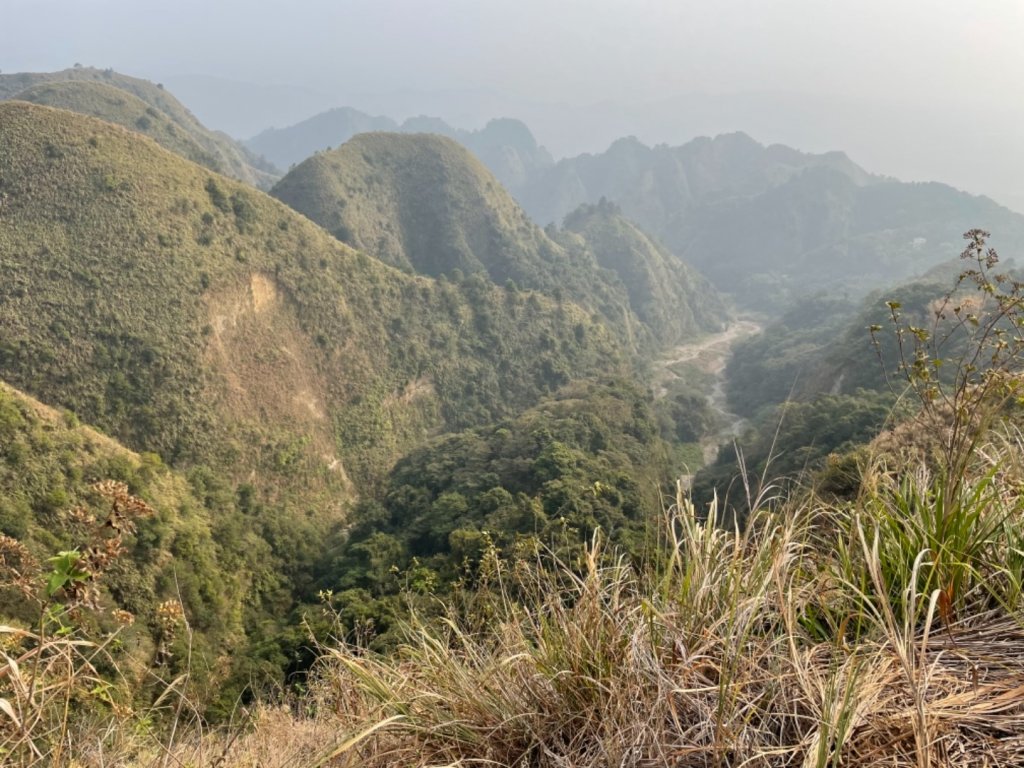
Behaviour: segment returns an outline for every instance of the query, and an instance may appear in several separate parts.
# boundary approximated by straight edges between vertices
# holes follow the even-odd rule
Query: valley
[[[655,367],[656,397],[663,398],[668,394],[673,383],[686,380],[688,368],[691,376],[695,370],[705,391],[708,405],[714,416],[716,426],[711,433],[702,437],[700,441],[701,455],[705,466],[712,464],[718,456],[719,446],[730,442],[741,435],[745,427],[749,424],[748,419],[730,411],[726,391],[726,364],[734,353],[736,344],[755,335],[763,330],[763,325],[756,320],[749,318],[741,318],[733,321],[722,331],[695,342],[678,346],[666,357],[656,362]],[[683,473],[683,482],[688,486],[692,483],[693,473]]]
[[[78,65],[48,72],[0,72],[0,764],[21,768],[457,766],[892,765],[925,768],[976,748],[1005,766],[1024,755],[1024,714],[1014,703],[1021,674],[1024,513],[1019,395],[1024,368],[1024,288],[1014,256],[1024,253],[1024,215],[939,182],[905,182],[862,167],[843,151],[805,151],[735,131],[650,145],[625,134],[601,152],[554,158],[522,119],[496,114],[474,127],[428,114],[386,115],[342,105],[242,140],[205,125],[162,84],[110,69]]]

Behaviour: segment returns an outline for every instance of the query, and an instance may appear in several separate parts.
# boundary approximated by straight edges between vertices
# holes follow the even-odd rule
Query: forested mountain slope
[[[0,103],[0,244],[0,375],[48,402],[69,408],[135,449],[156,451],[169,462],[210,465],[235,482],[251,482],[266,498],[316,501],[321,514],[330,514],[350,495],[351,483],[365,487],[401,453],[433,430],[466,427],[518,411],[576,375],[619,368],[623,357],[607,331],[574,305],[468,278],[458,285],[403,274],[344,246],[280,203],[172,155],[144,138],[77,114],[16,102]]]
[[[231,654],[245,647],[248,630],[259,613],[266,585],[275,580],[270,549],[217,483],[197,475],[190,480],[166,467],[154,453],[138,454],[80,423],[72,413],[57,411],[0,382],[0,532],[4,538],[0,554],[6,569],[17,568],[27,585],[46,572],[46,563],[60,552],[74,552],[87,559],[91,552],[110,553],[109,563],[96,558],[84,587],[97,590],[95,599],[105,612],[78,614],[76,622],[100,622],[90,629],[97,634],[114,631],[121,622],[115,656],[123,673],[135,688],[146,682],[145,671],[155,665],[171,675],[184,670],[192,657],[191,683],[205,700],[213,699],[229,674]],[[10,570],[5,570],[0,607],[6,621],[35,623],[38,606],[9,586]],[[179,602],[189,622],[190,634],[161,624],[160,609]],[[28,553],[28,559],[18,558],[19,551]],[[144,501],[139,506],[128,494]],[[127,613],[112,615],[111,608]]]
[[[484,576],[488,556],[529,556],[544,547],[555,547],[568,558],[599,529],[600,535],[635,557],[653,540],[662,490],[673,473],[666,444],[660,439],[650,400],[632,382],[606,379],[571,383],[516,418],[434,439],[404,457],[389,475],[379,500],[362,502],[355,511],[347,535],[339,540],[322,565],[322,584],[335,592],[347,615],[376,615],[378,631],[388,631],[387,618],[395,615],[403,580],[428,581],[443,591]]]
[[[902,321],[925,332],[937,345],[930,353],[940,355],[950,365],[936,369],[936,375],[943,380],[955,373],[955,363],[967,350],[970,325],[956,325],[954,309],[961,306],[977,311],[982,293],[968,276],[958,281],[957,272],[971,267],[970,262],[948,262],[914,279],[890,285],[858,301],[822,295],[804,300],[769,324],[759,334],[737,345],[726,369],[726,388],[731,408],[740,415],[753,416],[764,406],[773,406],[787,400],[808,400],[824,394],[851,395],[863,390],[897,393],[906,387],[906,375],[901,370],[901,345],[904,362],[911,364],[915,356],[915,338],[901,338],[894,328],[892,303],[898,305],[897,314]],[[941,310],[945,317],[940,322],[935,314]]]
[[[685,253],[720,286],[729,285],[751,305],[765,307],[777,306],[821,289],[860,298],[873,289],[905,279],[957,257],[962,248],[962,232],[977,226],[998,233],[992,242],[1013,251],[1024,245],[1024,218],[984,197],[975,197],[941,184],[908,184],[889,180],[862,187],[832,170],[812,169],[761,195],[707,206],[694,212]]]
[[[602,268],[613,271],[626,287],[631,307],[641,321],[649,327],[661,343],[667,346],[680,343],[693,336],[695,331],[718,331],[729,314],[720,295],[705,277],[666,249],[624,216],[617,205],[603,200],[596,205],[584,205],[566,217],[563,230],[558,237],[581,237]]]
[[[632,305],[631,296],[618,270],[603,268],[583,237],[553,237],[536,226],[480,162],[456,142],[437,135],[361,134],[335,150],[314,156],[291,171],[271,193],[320,224],[339,239],[404,271],[435,276],[482,275],[495,284],[537,290],[556,299],[569,299],[602,316],[624,342],[642,349],[663,330],[637,320],[638,309],[650,316],[649,307]],[[661,307],[661,312],[677,311],[684,319],[689,314],[688,332],[716,326],[725,317],[723,307],[712,300],[698,307]],[[692,280],[682,267],[672,278],[675,283]],[[619,261],[634,261],[639,256],[625,248]],[[618,245],[608,241],[608,249]]]

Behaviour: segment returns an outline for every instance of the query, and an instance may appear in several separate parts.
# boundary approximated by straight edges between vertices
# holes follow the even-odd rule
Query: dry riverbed
[[[709,403],[719,420],[719,430],[700,441],[705,465],[714,461],[720,444],[739,435],[745,426],[747,420],[729,411],[725,391],[725,368],[736,344],[762,330],[762,325],[749,318],[741,318],[730,324],[724,331],[704,337],[697,341],[679,346],[657,363],[656,390],[658,398],[666,396],[673,381],[684,379],[683,371],[687,368],[697,371],[706,378],[710,377],[711,384],[706,393]]]

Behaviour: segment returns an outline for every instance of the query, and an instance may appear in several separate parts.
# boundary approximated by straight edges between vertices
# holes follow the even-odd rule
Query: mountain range
[[[272,194],[350,245],[400,269],[433,277],[480,274],[499,286],[509,283],[559,299],[565,298],[603,316],[609,328],[619,330],[624,343],[643,346],[647,336],[666,344],[720,325],[726,310],[702,279],[621,219],[618,230],[591,227],[586,238],[583,217],[575,231],[546,232],[535,225],[479,160],[454,141],[436,135],[375,133],[359,135],[332,152],[319,153],[295,168],[272,189]],[[675,322],[662,325],[652,320],[673,314]],[[656,282],[661,292],[651,290]]]
[[[245,142],[248,148],[282,168],[289,168],[317,152],[341,145],[359,133],[374,132],[429,133],[454,139],[475,154],[494,174],[502,185],[511,190],[519,189],[535,172],[553,163],[550,153],[538,145],[529,129],[520,121],[512,119],[493,119],[481,129],[472,131],[455,128],[441,119],[424,116],[409,118],[401,124],[385,116],[372,116],[351,108],[343,107],[327,111],[287,128],[266,130]]]
[[[215,573],[233,558],[262,557],[259,582],[241,588],[254,611],[237,642],[274,641],[237,657],[239,661],[263,658],[278,673],[286,663],[276,650],[289,636],[281,631],[297,604],[313,598],[314,577],[326,541],[343,534],[353,503],[376,495],[396,461],[436,435],[512,418],[581,377],[631,375],[640,346],[630,345],[627,329],[639,320],[607,317],[565,295],[494,282],[485,270],[437,279],[394,268],[371,253],[356,251],[281,202],[173,153],[136,131],[67,110],[7,99],[0,111],[0,380],[98,429],[129,451],[148,454],[187,478],[188,492],[216,511],[219,526],[243,525],[253,537],[244,554],[217,553],[200,579],[202,591],[224,589],[229,602],[240,595]],[[476,201],[483,219],[510,216],[508,253],[560,258],[565,252],[515,208],[489,210],[503,199]],[[470,169],[496,190],[498,186],[466,152],[449,140],[400,135],[397,146],[386,137],[371,161],[379,164],[411,141],[409,160],[432,163],[431,144],[471,160]],[[12,491],[31,500],[2,512],[3,532],[26,534],[45,522],[29,488]],[[86,492],[54,477],[46,488],[54,515]],[[607,270],[606,293],[628,305],[627,289]],[[30,538],[40,557],[49,556],[56,539]],[[176,563],[207,555],[195,547],[176,550]],[[64,541],[73,537],[62,518],[52,525]],[[99,467],[90,476],[135,477]],[[143,595],[112,594],[123,607]],[[717,304],[713,323],[724,321],[724,308]],[[604,274],[580,246],[595,274]],[[243,685],[252,670],[236,670]]]
[[[524,207],[537,221],[555,221],[580,204],[612,199],[629,217],[676,254],[707,274],[719,289],[734,295],[741,306],[777,312],[795,300],[822,290],[838,291],[857,298],[871,289],[912,276],[960,254],[962,232],[977,226],[998,234],[998,242],[1008,253],[1024,247],[1024,218],[986,198],[969,195],[942,184],[905,183],[867,173],[842,153],[806,154],[781,145],[764,146],[742,133],[699,139],[678,147],[648,147],[633,138],[617,141],[604,153],[563,160],[542,172],[518,193]]]
[[[219,455],[249,455],[236,471],[238,478],[273,460],[265,444],[280,425],[279,441],[298,440],[296,452],[326,473],[338,451],[366,464],[370,445],[395,441],[395,432],[357,434],[385,411],[396,429],[410,417],[423,427],[471,423],[478,407],[493,415],[528,401],[547,386],[544,370],[580,370],[615,358],[608,333],[574,305],[526,293],[515,296],[488,281],[459,285],[408,276],[345,246],[290,209],[255,190],[217,176],[127,132],[68,112],[12,101],[0,103],[1,162],[4,279],[2,371],[12,382],[64,405],[133,445],[144,444],[166,455],[200,461]],[[539,344],[542,328],[574,343],[526,354],[520,344]],[[469,379],[479,386],[477,405],[452,399]],[[486,366],[467,378],[463,365]],[[486,329],[496,341],[478,339]],[[466,322],[478,332],[464,334]]]
[[[718,289],[734,295],[740,305],[777,313],[795,299],[822,290],[840,290],[855,298],[888,282],[902,280],[958,254],[960,233],[976,225],[999,234],[999,244],[1009,252],[1024,245],[1024,218],[986,198],[966,194],[939,183],[905,183],[866,171],[841,152],[809,154],[778,144],[764,146],[742,132],[695,139],[678,146],[648,146],[634,138],[617,139],[604,153],[578,155],[554,163],[519,120],[495,120],[478,132],[459,131],[434,118],[415,118],[403,124],[348,109],[327,112],[290,128],[267,131],[249,145],[271,154],[287,147],[289,160],[343,142],[361,130],[423,130],[450,136],[476,154],[538,224],[559,223],[580,205],[594,205],[605,199],[619,206],[622,213],[673,254],[708,274]]]

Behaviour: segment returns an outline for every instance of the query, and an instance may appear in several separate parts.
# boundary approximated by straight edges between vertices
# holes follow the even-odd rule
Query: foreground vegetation
[[[1018,488],[1024,471],[1024,440],[1016,430],[992,432],[948,507],[941,490],[950,480],[919,467],[894,473],[879,462],[864,467],[863,491],[854,502],[830,503],[805,494],[757,507],[743,531],[716,526],[714,509],[705,521],[681,491],[666,513],[661,543],[640,566],[631,564],[606,545],[600,532],[571,559],[544,553],[508,559],[495,548],[481,567],[478,589],[463,594],[440,618],[413,614],[401,624],[402,642],[396,654],[377,655],[351,636],[321,648],[323,655],[305,693],[238,713],[237,726],[203,734],[173,682],[152,709],[138,711],[120,705],[113,685],[96,697],[95,658],[112,639],[87,640],[73,633],[47,639],[6,628],[5,674],[0,680],[5,715],[3,745],[11,765],[438,765],[575,766],[648,765],[1014,765],[1024,757],[1024,715],[1020,703],[1024,642],[1020,602],[1024,573],[1024,517]],[[64,720],[67,703],[91,697],[100,701],[95,717]]]

